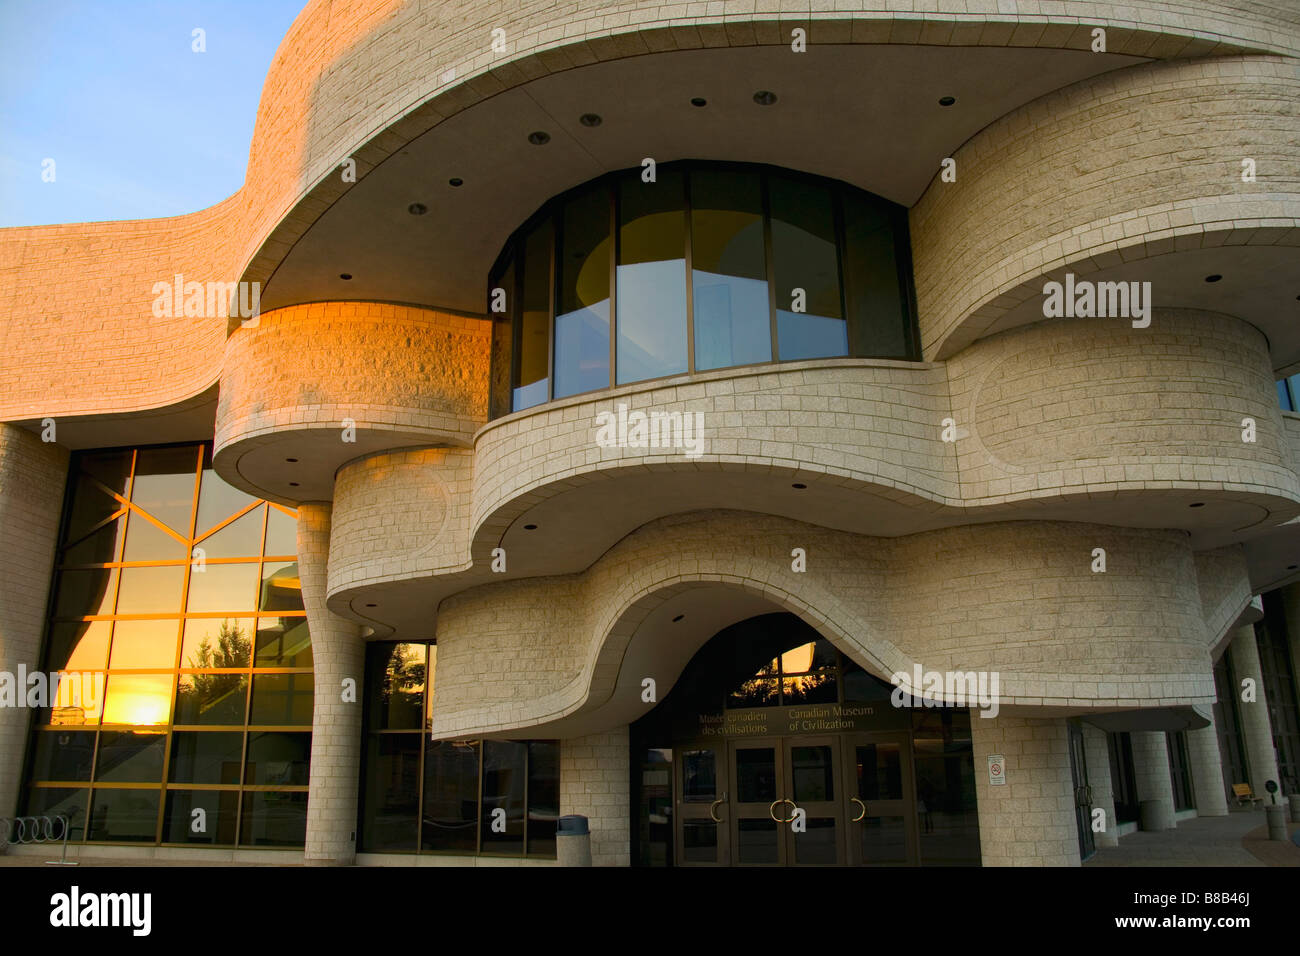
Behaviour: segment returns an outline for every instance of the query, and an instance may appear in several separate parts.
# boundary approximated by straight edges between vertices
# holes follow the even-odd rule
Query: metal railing
[[[12,818],[0,817],[0,852],[5,851],[10,844],[21,845],[44,844],[58,842],[62,842],[62,852],[60,860],[46,860],[47,865],[78,865],[76,861],[68,861],[66,857],[68,840],[72,827],[68,818],[60,814],[50,816],[20,816]]]

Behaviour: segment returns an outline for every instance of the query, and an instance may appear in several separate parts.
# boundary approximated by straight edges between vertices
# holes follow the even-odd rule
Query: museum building
[[[266,79],[243,188],[215,207],[170,219],[0,229],[0,814],[66,817],[75,855],[350,865],[555,865],[559,816],[586,815],[596,865],[1075,865],[1137,829],[1165,829],[1300,788],[1300,58],[1300,12],[1281,0],[986,5],[940,0],[933,14],[886,0],[822,12],[805,3],[488,3],[313,0],[289,29]],[[1050,282],[1081,293],[1061,318],[1044,304]]]

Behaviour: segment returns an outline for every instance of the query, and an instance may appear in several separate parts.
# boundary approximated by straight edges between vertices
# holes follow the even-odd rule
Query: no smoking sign
[[[988,758],[988,768],[989,784],[992,786],[1006,785],[1005,762],[1003,755],[990,755]]]

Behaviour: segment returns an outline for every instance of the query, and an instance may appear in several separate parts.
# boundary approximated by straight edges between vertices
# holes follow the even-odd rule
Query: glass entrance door
[[[842,782],[839,778],[840,753],[839,740],[832,736],[786,738],[784,742],[786,813],[782,826],[786,844],[786,862],[795,865],[835,865],[845,863]],[[798,811],[802,811],[802,818],[797,821]]]
[[[683,865],[725,865],[729,863],[729,830],[731,819],[728,806],[727,779],[727,756],[725,743],[695,743],[682,749],[676,767],[674,784],[675,802],[677,862]]]
[[[730,762],[732,795],[729,820],[733,865],[782,865],[787,861],[783,829],[789,817],[786,787],[783,780],[785,760],[780,740],[776,738],[736,740],[730,745]]]
[[[906,732],[887,733],[845,735],[841,741],[845,749],[844,776],[848,814],[848,862],[857,865],[905,866],[918,863],[917,815],[931,810],[917,805],[910,739]]]

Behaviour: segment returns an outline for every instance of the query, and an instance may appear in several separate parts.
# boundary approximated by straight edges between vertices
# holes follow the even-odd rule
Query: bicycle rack
[[[66,860],[67,845],[71,828],[69,819],[60,813],[52,816],[20,816],[12,818],[0,817],[0,852],[12,844],[27,845],[62,842],[62,854],[59,860],[46,860],[47,865],[79,865],[77,861]],[[60,835],[56,835],[56,823],[61,824],[59,831]]]

